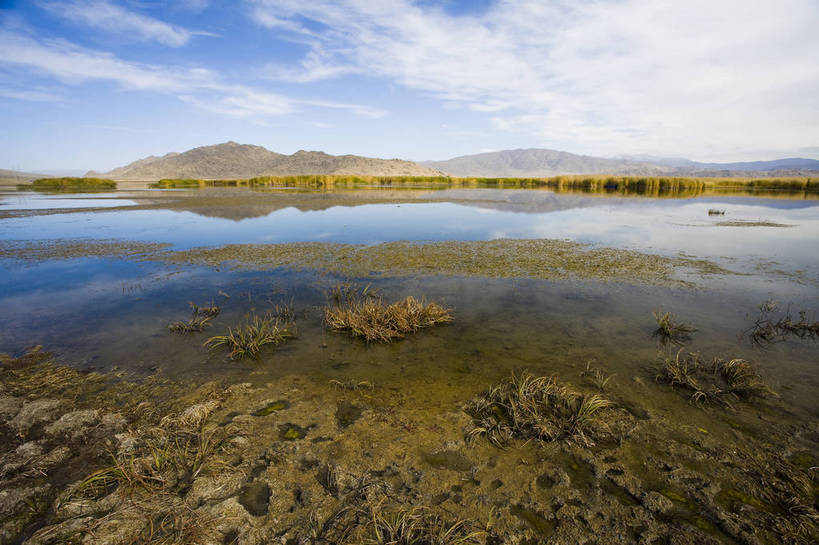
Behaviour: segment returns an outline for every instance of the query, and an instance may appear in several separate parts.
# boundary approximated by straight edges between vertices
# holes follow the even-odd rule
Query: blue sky
[[[437,159],[497,149],[544,147],[594,155],[649,154],[707,160],[752,160],[794,156],[819,157],[819,3],[814,0],[687,0],[539,0],[416,1],[404,0],[182,0],[171,2],[152,0],[0,0],[0,167],[22,170],[85,169],[107,170],[145,156],[232,140],[286,153],[307,149],[390,158]]]

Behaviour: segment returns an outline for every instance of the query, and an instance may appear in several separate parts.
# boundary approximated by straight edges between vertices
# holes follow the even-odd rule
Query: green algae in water
[[[253,416],[266,416],[278,411],[284,410],[290,408],[290,402],[286,400],[279,400],[272,402],[264,407],[257,410],[252,413]]]
[[[816,458],[811,452],[807,451],[800,451],[795,453],[789,458],[790,462],[800,468],[805,469],[809,469],[813,467],[817,466]]]
[[[554,533],[556,522],[552,520],[547,519],[536,511],[522,506],[518,504],[510,507],[510,513],[522,521],[539,535],[543,537],[549,537]]]
[[[307,433],[307,429],[304,428],[295,424],[287,423],[279,426],[279,439],[286,441],[293,441],[300,440],[306,437]]]
[[[423,453],[423,457],[424,461],[433,467],[440,469],[447,469],[460,472],[469,471],[473,466],[472,462],[461,453],[454,450],[444,450],[439,452],[429,453]]]
[[[683,496],[671,490],[667,489],[660,490],[661,494],[674,502],[686,505],[688,504],[688,500]]]
[[[716,501],[725,508],[733,512],[738,510],[740,503],[766,512],[771,512],[774,510],[763,501],[757,498],[734,489],[724,488],[716,495]]]

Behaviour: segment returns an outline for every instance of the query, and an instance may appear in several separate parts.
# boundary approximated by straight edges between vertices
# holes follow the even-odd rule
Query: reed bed
[[[495,445],[503,447],[513,439],[535,439],[546,442],[563,439],[586,446],[592,446],[605,425],[601,417],[604,410],[613,406],[612,402],[597,394],[581,394],[561,384],[553,377],[537,377],[529,373],[524,373],[518,376],[513,375],[509,381],[493,386],[486,392],[473,398],[464,409],[473,419],[473,426],[466,436],[471,441],[480,436],[485,436]]]
[[[406,335],[439,324],[452,322],[453,318],[451,311],[436,303],[427,303],[411,296],[391,304],[384,303],[379,295],[371,292],[366,288],[359,293],[336,287],[332,294],[334,301],[325,308],[325,321],[330,328],[339,331],[346,331],[369,342],[389,343]]]
[[[78,177],[62,177],[58,178],[47,178],[37,179],[29,184],[19,184],[17,189],[26,190],[70,190],[74,189],[91,190],[112,190],[117,188],[117,184],[114,180],[107,179]]]
[[[694,196],[707,192],[753,191],[819,193],[819,179],[811,177],[771,178],[746,178],[738,177],[726,178],[704,177],[583,175],[565,175],[549,177],[502,177],[395,176],[315,175],[292,175],[288,176],[264,176],[242,179],[207,180],[203,179],[163,179],[155,183],[152,187],[169,188],[215,187],[302,187],[314,189],[326,189],[363,186],[392,188],[399,187],[434,187],[439,186],[473,188],[487,187],[508,189],[521,188],[542,188],[557,191],[574,191],[675,197]]]

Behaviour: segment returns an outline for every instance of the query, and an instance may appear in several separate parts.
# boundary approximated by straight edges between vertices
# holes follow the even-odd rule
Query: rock
[[[237,473],[233,474],[217,475],[197,478],[192,484],[185,498],[187,504],[196,506],[210,502],[221,501],[235,495],[239,494],[245,479],[243,473]]]
[[[43,501],[51,490],[50,486],[46,485],[41,487],[33,487],[7,488],[0,490],[0,514],[2,514],[2,521],[0,525],[0,543],[13,543],[26,526],[41,516],[42,512],[47,508],[49,502]]]
[[[39,460],[39,466],[46,469],[59,465],[68,460],[71,456],[72,450],[65,446],[58,446],[52,450],[46,455]]]
[[[643,506],[651,512],[657,514],[664,514],[673,509],[674,505],[670,499],[655,491],[651,491],[643,495],[641,499]]]
[[[104,517],[98,520],[93,532],[86,535],[83,541],[83,545],[124,545],[138,542],[140,535],[144,530],[148,522],[145,517],[144,513],[135,510],[131,511],[118,511],[116,516]]]
[[[133,435],[126,433],[120,433],[115,435],[115,438],[119,441],[119,445],[117,455],[130,455],[135,453],[140,443],[139,438]]]
[[[15,451],[18,456],[22,458],[31,458],[39,456],[43,453],[43,448],[38,442],[34,441],[29,441],[19,446]]]
[[[18,413],[23,404],[23,400],[17,397],[5,395],[0,396],[0,422],[7,422],[14,418]]]
[[[24,403],[20,410],[14,418],[10,420],[10,425],[21,433],[26,433],[36,426],[46,424],[54,421],[67,405],[66,400],[42,399]]]
[[[102,418],[100,425],[106,435],[112,435],[120,432],[127,427],[127,420],[120,413],[105,413]]]
[[[80,410],[67,413],[61,416],[59,420],[49,425],[45,428],[45,432],[48,436],[69,438],[73,440],[77,440],[83,437],[91,427],[95,426],[99,421],[99,411],[95,410]]]
[[[66,543],[74,543],[77,537],[85,532],[92,527],[94,521],[94,517],[83,517],[68,520],[59,524],[44,527],[35,532],[29,539],[25,541],[26,545],[56,545]]]

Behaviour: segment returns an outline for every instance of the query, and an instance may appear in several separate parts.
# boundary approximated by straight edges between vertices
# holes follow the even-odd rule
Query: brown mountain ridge
[[[149,181],[167,178],[224,179],[240,179],[262,176],[317,174],[387,176],[441,176],[441,171],[397,158],[388,160],[351,155],[336,156],[316,151],[299,151],[291,155],[279,154],[260,146],[239,144],[233,141],[220,144],[195,148],[181,153],[169,153],[161,157],[151,156],[107,172],[89,171],[87,176],[127,181]]]

